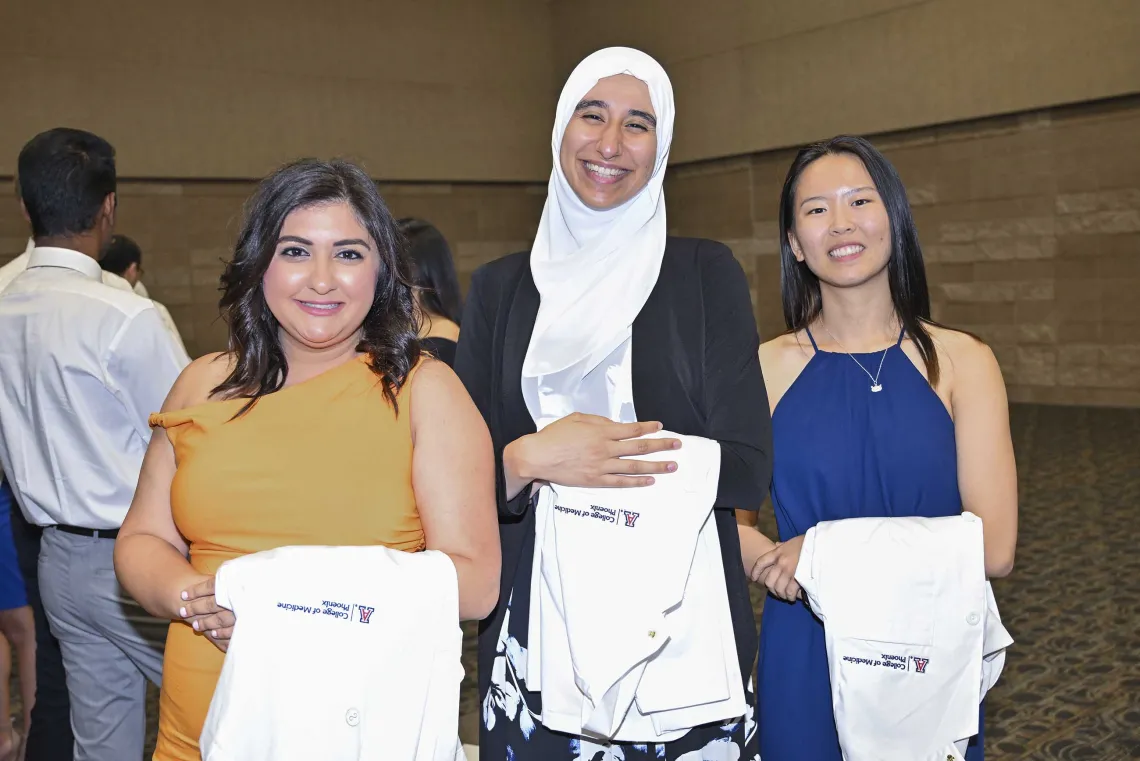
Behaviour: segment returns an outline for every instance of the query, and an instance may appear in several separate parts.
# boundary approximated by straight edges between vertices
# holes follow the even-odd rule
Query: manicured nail
[[[187,616],[187,610],[184,606],[179,609],[179,614],[182,618]]]
[[[663,430],[663,423],[658,422],[657,425],[657,431],[659,431]]]
[[[675,463],[668,463],[665,469],[669,472],[673,472],[677,470],[677,464]]]
[[[651,477],[649,477],[645,479],[645,485],[648,486],[652,485],[655,483],[655,479]]]
[[[188,591],[182,591],[181,594],[181,599],[185,600],[189,600],[189,596]]]
[[[674,449],[680,449],[683,443],[679,440],[675,440],[672,445],[673,450]]]
[[[210,635],[216,638],[218,635],[218,631],[216,630],[212,630]]]
[[[198,621],[194,621],[192,624],[192,628],[197,631],[197,629],[198,631],[200,626]]]

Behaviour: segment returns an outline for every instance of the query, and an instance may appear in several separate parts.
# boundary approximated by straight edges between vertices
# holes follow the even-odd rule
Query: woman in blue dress
[[[763,761],[842,761],[833,714],[823,627],[801,600],[794,574],[805,532],[816,523],[857,517],[946,516],[969,510],[983,520],[986,572],[989,577],[1007,576],[1013,566],[1017,527],[1017,486],[1004,383],[994,353],[976,337],[932,323],[922,254],[904,188],[893,166],[866,140],[843,136],[802,149],[791,166],[782,191],[780,217],[783,310],[788,332],[760,346],[760,359],[771,406],[774,445],[772,495],[780,542],[773,542],[748,525],[740,526],[743,560],[753,580],[767,586],[758,662],[758,730]],[[983,759],[982,733],[971,740],[966,761]]]

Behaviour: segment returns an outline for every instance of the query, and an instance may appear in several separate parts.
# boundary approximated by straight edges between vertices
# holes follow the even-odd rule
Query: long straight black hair
[[[330,203],[347,203],[376,245],[381,260],[373,303],[363,322],[358,351],[368,353],[371,369],[382,381],[384,395],[395,410],[397,394],[420,356],[412,285],[397,225],[371,178],[362,168],[348,162],[305,159],[286,165],[263,180],[245,206],[243,223],[232,257],[221,278],[222,295],[219,306],[230,331],[229,350],[235,357],[233,372],[212,392],[224,398],[247,398],[251,400],[237,415],[244,414],[259,398],[283,387],[289,368],[278,334],[279,325],[264,297],[263,280],[273,258],[284,220],[295,210]]]
[[[931,387],[937,383],[939,375],[938,357],[927,325],[932,323],[929,293],[919,239],[904,186],[895,168],[871,143],[860,137],[843,135],[809,145],[798,152],[787,174],[781,194],[779,222],[780,229],[782,306],[786,325],[791,332],[806,329],[820,315],[822,304],[819,279],[805,263],[796,259],[790,240],[795,221],[795,196],[799,179],[808,166],[824,156],[847,154],[859,159],[869,173],[887,211],[891,236],[891,251],[887,266],[888,278],[893,306],[903,328],[915,343],[923,360]]]
[[[461,291],[450,247],[442,233],[433,225],[423,220],[414,218],[401,218],[397,223],[407,242],[408,257],[414,283],[420,290],[423,307],[430,315],[438,315],[459,325],[463,309]]]

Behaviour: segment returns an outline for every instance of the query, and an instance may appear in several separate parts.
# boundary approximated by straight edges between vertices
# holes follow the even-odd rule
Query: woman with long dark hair
[[[917,233],[903,185],[892,165],[865,139],[843,136],[801,149],[790,168],[781,194],[780,221],[783,308],[788,332],[760,346],[760,358],[772,412],[774,467],[771,495],[779,530],[779,544],[759,534],[746,519],[740,529],[745,568],[771,592],[764,609],[758,669],[761,758],[806,761],[840,761],[842,757],[835,727],[823,627],[801,600],[794,576],[805,531],[819,522],[858,517],[945,516],[968,510],[983,520],[986,575],[995,578],[1011,572],[1017,532],[1016,477],[1004,384],[992,351],[976,337],[934,323]],[[982,759],[981,734],[972,741],[966,759]]]
[[[406,241],[408,257],[414,283],[421,344],[430,354],[452,366],[459,334],[462,307],[462,297],[450,247],[441,232],[432,224],[416,218],[402,218],[397,223]]]
[[[166,644],[156,760],[198,760],[198,741],[234,622],[234,615],[216,605],[212,583],[217,568],[228,559],[287,545],[381,545],[402,551],[441,550],[451,558],[457,571],[460,618],[480,619],[492,609],[497,595],[499,548],[495,533],[493,459],[487,428],[457,377],[445,364],[420,355],[413,290],[395,222],[368,175],[353,164],[307,160],[288,165],[264,180],[246,206],[244,224],[222,280],[221,308],[230,329],[229,350],[197,359],[181,374],[160,413],[150,417],[154,432],[133,501],[115,547],[116,570],[126,590],[154,615],[172,619]]]

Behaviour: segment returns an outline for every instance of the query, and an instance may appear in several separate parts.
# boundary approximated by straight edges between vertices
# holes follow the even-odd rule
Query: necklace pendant
[[[883,387],[881,384],[875,383],[877,384],[872,385],[871,387],[871,391],[876,393],[881,391]]]

